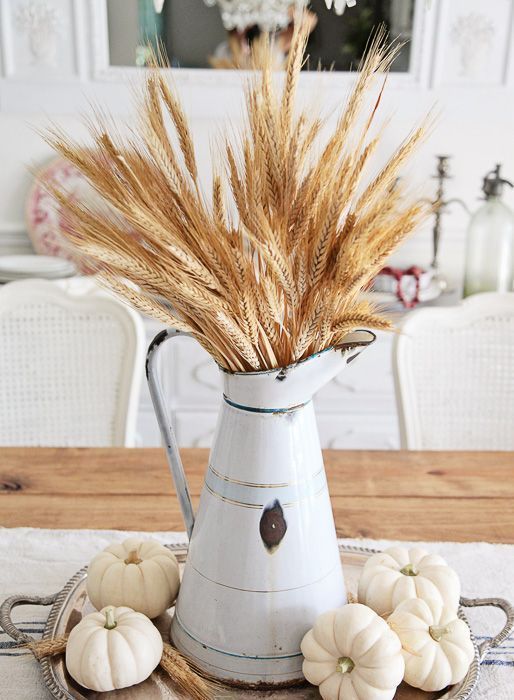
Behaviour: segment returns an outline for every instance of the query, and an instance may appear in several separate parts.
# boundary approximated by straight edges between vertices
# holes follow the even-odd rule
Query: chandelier
[[[265,32],[269,32],[286,27],[290,23],[291,19],[289,12],[292,5],[303,7],[307,5],[310,0],[204,0],[206,5],[213,6],[218,5],[224,26],[228,30],[235,30],[243,31],[250,26],[257,25]]]
[[[218,5],[225,29],[243,31],[250,26],[258,25],[262,31],[271,32],[288,26],[291,20],[290,13],[291,6],[304,7],[309,4],[309,0],[204,0],[206,5],[212,7]],[[355,6],[357,0],[325,0],[328,9],[334,8],[335,12],[340,15],[344,12],[345,8]],[[164,0],[154,0],[155,9],[158,13],[162,11]]]
[[[334,5],[335,14],[342,15],[346,7],[352,7],[356,5],[356,0],[325,0],[328,9],[331,9]]]

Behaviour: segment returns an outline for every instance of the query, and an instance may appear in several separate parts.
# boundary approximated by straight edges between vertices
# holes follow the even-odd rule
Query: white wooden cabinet
[[[316,411],[322,447],[344,449],[392,449],[400,447],[391,364],[392,335],[379,332],[376,343],[369,348],[351,365],[319,392],[315,398]],[[161,375],[171,417],[176,432],[179,445],[185,447],[209,447],[214,432],[219,404],[222,398],[220,373],[215,363],[196,341],[188,338],[178,338],[167,343],[162,350]],[[160,444],[160,437],[145,379],[143,379],[138,424],[138,441],[141,446],[155,446]],[[148,320],[146,324],[148,343],[162,327]]]

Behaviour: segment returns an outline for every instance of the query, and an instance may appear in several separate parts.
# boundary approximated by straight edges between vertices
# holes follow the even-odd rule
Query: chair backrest
[[[79,278],[62,281],[26,280],[13,282],[0,288],[0,444],[26,446],[132,446],[135,441],[135,426],[144,357],[144,332],[141,318],[129,308],[98,288],[92,280]]]
[[[514,450],[514,293],[487,293],[470,297],[457,307],[436,307],[421,309],[408,315],[394,345],[393,360],[402,447],[409,449],[442,450]]]

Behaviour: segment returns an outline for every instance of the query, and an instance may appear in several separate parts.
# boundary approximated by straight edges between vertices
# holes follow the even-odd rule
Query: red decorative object
[[[424,273],[423,269],[415,265],[405,270],[399,268],[395,268],[390,266],[383,268],[379,274],[393,277],[396,281],[396,288],[395,292],[398,299],[405,308],[414,308],[419,302],[420,283],[421,277]],[[411,296],[408,296],[408,291],[402,283],[406,277],[414,278],[415,283],[414,292]]]

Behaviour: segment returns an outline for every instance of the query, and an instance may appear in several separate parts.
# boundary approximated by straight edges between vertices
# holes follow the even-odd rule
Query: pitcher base
[[[226,652],[209,647],[197,640],[192,638],[182,626],[175,616],[172,622],[170,636],[175,647],[185,656],[190,658],[199,669],[229,685],[242,688],[259,690],[285,688],[303,684],[305,680],[302,671],[303,656],[300,652],[277,658],[262,658],[231,654]]]

